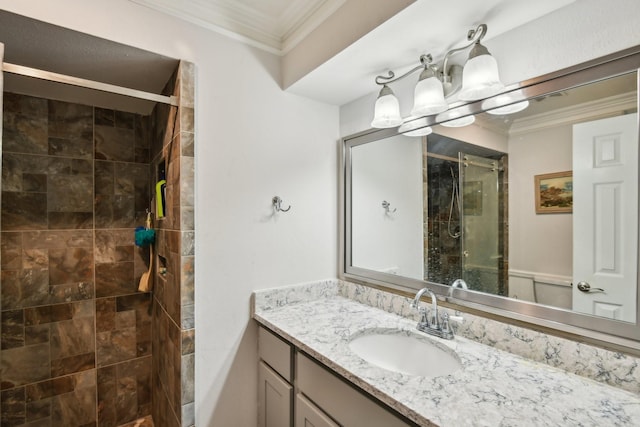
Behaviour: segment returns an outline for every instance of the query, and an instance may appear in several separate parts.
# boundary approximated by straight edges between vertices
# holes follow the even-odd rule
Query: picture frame
[[[565,171],[561,172],[534,175],[535,193],[535,208],[536,214],[572,213],[573,203],[573,182],[572,171]]]

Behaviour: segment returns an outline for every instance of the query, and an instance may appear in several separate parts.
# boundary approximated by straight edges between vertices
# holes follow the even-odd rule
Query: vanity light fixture
[[[370,126],[377,128],[389,128],[399,126],[402,122],[398,100],[388,85],[404,78],[422,69],[414,91],[414,104],[411,112],[412,116],[426,116],[445,112],[449,107],[446,98],[458,93],[458,100],[467,101],[473,101],[483,99],[498,94],[504,87],[499,78],[497,62],[480,42],[486,34],[487,28],[486,24],[482,24],[468,32],[467,39],[470,43],[462,47],[449,50],[445,55],[441,64],[434,64],[430,54],[420,56],[420,64],[399,77],[395,77],[394,71],[389,71],[387,76],[376,76],[375,83],[383,86],[376,101],[374,111],[374,118]],[[447,65],[451,56],[472,46],[464,68],[457,65]]]
[[[436,121],[441,125],[445,127],[462,127],[467,126],[475,122],[475,116],[470,114],[471,115],[462,116],[458,111],[454,110],[450,110],[440,114],[436,117]]]
[[[434,130],[429,126],[425,117],[417,118],[419,117],[410,116],[404,120],[404,123],[398,128],[398,132],[406,136],[416,137],[430,135]]]
[[[486,100],[482,104],[482,109],[488,113],[494,115],[503,115],[512,114],[524,110],[529,106],[529,102],[526,97],[522,92],[522,90],[516,90],[514,91],[505,93]]]

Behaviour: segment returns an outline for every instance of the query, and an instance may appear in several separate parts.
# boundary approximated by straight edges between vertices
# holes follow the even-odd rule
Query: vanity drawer
[[[268,330],[259,326],[258,345],[259,357],[288,382],[292,382],[292,348],[290,344],[284,341]]]
[[[310,358],[299,352],[296,355],[296,382],[298,389],[320,408],[343,426],[394,427],[415,427],[412,422],[404,420],[385,407],[368,397],[353,386],[340,378]]]

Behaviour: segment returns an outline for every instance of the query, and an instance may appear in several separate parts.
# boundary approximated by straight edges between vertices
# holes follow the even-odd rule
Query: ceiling
[[[449,49],[464,44],[467,30],[481,23],[488,23],[487,40],[568,4],[576,0],[449,0],[445,2],[418,0],[388,19],[375,19],[378,26],[371,31],[342,45],[336,34],[328,33],[323,24],[329,18],[343,13],[342,22],[355,22],[372,18],[361,6],[366,0],[129,0],[135,3],[153,8],[283,57],[283,67],[287,66],[287,56],[297,45],[306,50],[305,37],[312,35],[340,48],[329,59],[312,67],[285,90],[329,104],[342,105],[375,91],[374,77],[393,69],[398,74],[416,65],[420,53],[432,53],[436,61]],[[12,63],[159,94],[178,64],[178,60],[0,10],[0,40],[5,43],[5,61]],[[7,74],[4,87],[25,94],[35,90],[42,96],[78,102],[88,99],[97,100],[95,91],[75,89],[69,99],[69,87]],[[152,107],[153,103],[101,93],[102,100],[114,108],[146,114]],[[315,50],[309,49],[308,56],[314,56]]]
[[[576,0],[457,0],[437,1],[417,0],[367,34],[345,47],[342,51],[308,73],[284,90],[334,105],[342,105],[377,90],[373,81],[376,75],[383,74],[392,69],[398,74],[417,65],[419,56],[424,53],[431,53],[437,62],[447,50],[465,44],[467,31],[481,23],[486,23],[489,29],[485,41],[567,5]],[[271,52],[284,56],[314,30],[333,13],[341,13],[340,7],[351,0],[129,0],[180,18]],[[352,20],[368,19],[367,10],[359,7],[357,14],[348,18]],[[324,37],[332,43],[337,43],[337,35],[330,33]]]

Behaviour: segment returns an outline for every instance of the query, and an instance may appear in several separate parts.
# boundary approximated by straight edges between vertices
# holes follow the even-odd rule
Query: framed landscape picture
[[[537,214],[556,213],[571,213],[573,205],[573,188],[572,171],[566,171],[554,173],[535,175],[535,208]]]

